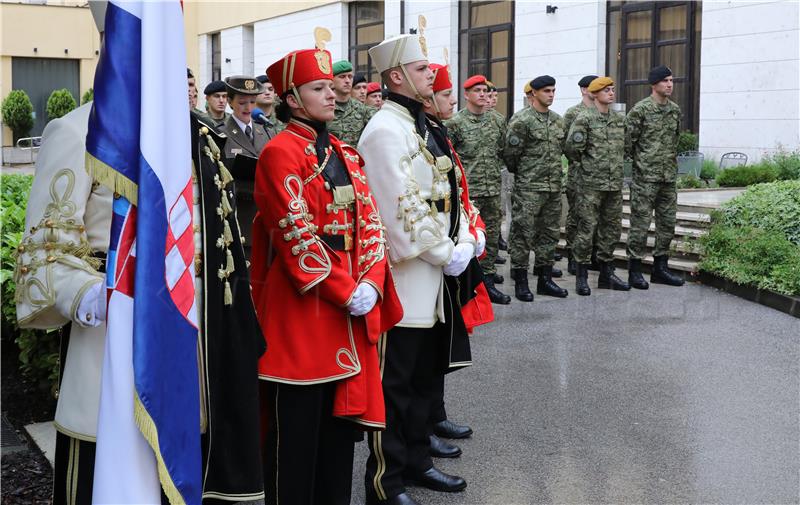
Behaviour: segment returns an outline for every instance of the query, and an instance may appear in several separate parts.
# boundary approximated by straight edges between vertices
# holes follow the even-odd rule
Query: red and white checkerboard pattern
[[[172,299],[182,314],[193,324],[197,327],[197,310],[195,296],[194,243],[194,235],[192,219],[193,213],[193,189],[191,179],[169,212],[169,226],[167,232],[165,266],[166,264],[166,282]]]

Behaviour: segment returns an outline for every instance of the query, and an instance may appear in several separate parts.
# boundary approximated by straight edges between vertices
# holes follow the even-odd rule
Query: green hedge
[[[703,258],[700,264],[701,269],[745,285],[750,285],[789,295],[800,296],[800,181],[782,181],[749,187],[745,192],[723,205],[720,210],[712,214],[712,225],[708,234],[701,239],[703,247]]]
[[[75,109],[77,106],[76,100],[68,89],[63,88],[58,90],[54,90],[50,95],[47,101],[46,110],[49,120],[60,118]]]
[[[721,171],[716,177],[716,181],[720,187],[743,187],[761,183],[771,182],[778,179],[778,169],[769,163],[760,163],[756,165],[745,165],[726,169]]]
[[[12,130],[14,143],[20,138],[26,137],[34,125],[33,108],[32,102],[26,92],[22,90],[12,90],[2,103],[2,122]]]
[[[25,222],[25,212],[33,177],[29,175],[9,175],[3,174],[0,178],[0,219],[2,219],[2,240],[0,244],[0,256],[2,261],[0,273],[0,291],[2,295],[2,315],[3,339],[14,339],[20,349],[20,366],[23,373],[36,380],[42,388],[54,390],[57,384],[59,340],[55,331],[19,329],[16,319],[15,292],[16,287],[13,277],[16,260],[16,249],[22,238]]]

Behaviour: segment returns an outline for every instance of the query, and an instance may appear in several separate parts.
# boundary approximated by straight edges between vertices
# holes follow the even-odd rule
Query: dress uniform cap
[[[485,76],[478,74],[470,77],[465,81],[463,85],[464,89],[469,89],[477,85],[482,84],[487,84],[487,80]]]
[[[430,67],[434,74],[433,91],[437,92],[453,88],[450,72],[449,65],[431,64]]]
[[[673,74],[670,68],[662,65],[652,68],[649,72],[648,76],[648,80],[649,84],[654,85],[663,80],[667,77],[674,75]]]
[[[552,77],[548,75],[542,75],[544,76],[539,76],[535,78],[531,81],[531,86],[533,90],[538,90],[548,86],[553,86],[556,84],[556,80]]]
[[[596,75],[586,75],[579,80],[578,85],[579,87],[583,88],[587,88],[591,83],[594,79],[598,78],[598,76]]]
[[[305,49],[291,52],[267,68],[267,74],[275,89],[277,95],[281,96],[290,90],[312,81],[322,79],[333,79],[331,56],[327,50],[311,49]]]
[[[381,86],[379,83],[375,82],[369,82],[367,85],[367,95],[378,92],[381,92]]]
[[[427,49],[424,42],[419,35],[413,34],[402,34],[397,36],[388,38],[377,45],[368,50],[370,56],[378,72],[381,73],[389,69],[402,65],[418,61],[428,60]]]
[[[257,95],[263,92],[263,87],[254,76],[249,76],[237,75],[225,78],[224,82],[229,93],[249,95]]]
[[[211,95],[215,93],[226,92],[226,87],[225,82],[219,80],[210,82],[204,89],[204,94],[207,96]]]
[[[334,63],[332,69],[333,67],[333,76],[338,75],[342,73],[349,72],[353,72],[353,67],[351,63],[347,60],[341,60]]]
[[[270,80],[268,76],[264,74],[260,75],[255,78],[261,83],[264,84],[270,82]]]
[[[614,81],[611,78],[603,76],[604,77],[599,77],[595,79],[589,84],[588,89],[589,92],[596,92],[600,91],[609,86],[614,85]]]

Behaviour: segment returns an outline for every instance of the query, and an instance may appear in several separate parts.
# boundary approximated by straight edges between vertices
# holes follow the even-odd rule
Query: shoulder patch
[[[584,136],[583,132],[577,131],[575,132],[574,132],[572,136],[572,140],[575,142],[581,142],[584,140]]]

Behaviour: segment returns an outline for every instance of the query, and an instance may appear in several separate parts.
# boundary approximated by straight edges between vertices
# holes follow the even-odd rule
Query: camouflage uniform
[[[486,226],[486,255],[480,263],[484,273],[488,275],[496,273],[495,259],[498,253],[498,242],[502,220],[501,197],[500,199],[502,158],[506,132],[506,126],[502,116],[489,113],[475,114],[464,108],[444,123],[454,147],[460,157],[466,171],[470,195]]]
[[[212,117],[210,113],[207,111],[198,115],[203,122],[214,127],[218,131],[220,132],[228,118],[232,115],[228,112],[224,112],[221,119],[216,119]]]
[[[566,249],[572,249],[577,228],[577,209],[576,194],[580,172],[580,165],[576,160],[568,158],[569,162],[566,186],[566,194],[568,205],[568,211],[566,223]],[[573,122],[580,112],[588,108],[582,101],[567,110],[563,118],[565,125],[565,130],[568,132]]]
[[[509,122],[504,154],[506,165],[516,178],[512,195],[513,215],[509,243],[512,269],[527,269],[531,249],[535,254],[535,267],[553,265],[555,250],[559,236],[561,208],[562,165],[561,158],[565,133],[564,120],[556,113],[552,111],[541,113],[530,107],[517,112]]]
[[[347,144],[354,147],[357,146],[362,132],[368,122],[378,110],[368,106],[351,97],[346,103],[335,102],[335,116],[333,120],[327,123],[329,132]]]
[[[677,200],[676,184],[677,172],[677,146],[682,116],[679,106],[670,100],[664,105],[659,105],[651,97],[647,97],[636,104],[627,115],[626,122],[627,133],[630,138],[630,156],[633,161],[633,171],[631,189],[631,218],[627,252],[629,258],[642,259],[645,254],[647,237],[653,211],[655,210],[656,239],[653,256],[668,256],[676,222]]]
[[[267,128],[268,132],[273,137],[278,133],[285,129],[286,125],[287,124],[277,119],[274,107],[271,114],[267,117],[272,126]]]
[[[625,133],[625,119],[622,115],[612,112],[602,114],[596,109],[587,108],[577,116],[571,127],[565,142],[565,148],[570,158],[578,161],[581,167],[577,198],[578,224],[573,251],[576,261],[581,264],[587,264],[591,261],[592,242],[593,236],[597,231],[598,260],[607,263],[613,261],[614,248],[620,237],[621,232],[623,165],[626,138]]]

